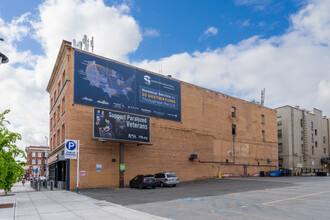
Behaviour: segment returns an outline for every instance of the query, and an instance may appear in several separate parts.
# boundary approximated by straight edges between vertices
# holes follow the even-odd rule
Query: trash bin
[[[265,172],[264,171],[260,171],[260,177],[265,177]]]

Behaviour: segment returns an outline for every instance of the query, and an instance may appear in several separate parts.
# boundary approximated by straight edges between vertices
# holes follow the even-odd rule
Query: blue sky
[[[287,29],[289,25],[289,16],[297,11],[304,5],[304,1],[290,0],[283,1],[267,0],[254,0],[250,1],[230,0],[211,0],[206,2],[194,0],[170,0],[166,1],[158,0],[144,0],[142,1],[105,1],[106,5],[110,6],[126,3],[131,9],[131,15],[136,19],[140,26],[142,32],[146,32],[149,29],[155,30],[158,36],[145,36],[138,49],[129,55],[131,61],[140,61],[146,59],[158,59],[169,56],[173,54],[185,52],[191,53],[197,50],[201,51],[223,47],[229,44],[235,44],[243,40],[256,35],[266,38],[271,36],[283,34]],[[28,12],[32,14],[38,14],[38,6],[44,1],[36,0],[32,1],[20,0],[2,0],[0,7],[0,15],[5,21],[9,21],[14,18]],[[28,37],[21,42],[17,42],[18,49],[25,50],[29,49],[35,54],[43,54],[41,46],[36,40]],[[212,26],[219,31],[216,35],[209,34],[203,36],[204,31]]]
[[[322,0],[212,0],[205,1],[189,0],[176,1],[172,0],[45,0],[41,1],[11,0],[0,0],[0,37],[4,38],[6,42],[0,42],[0,50],[9,57],[10,62],[0,66],[0,111],[11,109],[9,119],[12,123],[9,128],[23,135],[21,146],[45,144],[45,136],[49,136],[49,96],[46,89],[62,40],[82,39],[84,33],[95,38],[95,53],[110,58],[131,64],[152,71],[166,75],[170,74],[174,78],[249,101],[260,98],[260,90],[266,89],[265,106],[272,108],[288,105],[309,109],[317,108],[323,110],[324,115],[330,116],[330,1]]]

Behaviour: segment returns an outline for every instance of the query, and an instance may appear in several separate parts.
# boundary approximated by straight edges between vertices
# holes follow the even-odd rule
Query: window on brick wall
[[[60,142],[60,129],[58,129],[57,132],[57,144],[61,143]]]
[[[63,96],[62,103],[62,113],[66,112],[65,111],[65,96]]]
[[[61,134],[62,132],[61,136],[62,134],[62,142],[65,138],[65,124],[62,125]]]
[[[232,107],[231,111],[231,115],[232,117],[236,117],[236,108],[234,107]]]
[[[32,152],[32,157],[36,157],[36,153],[34,152]]]
[[[265,141],[265,132],[266,131],[262,130],[262,140]]]
[[[41,164],[41,160],[39,158],[38,163],[39,164]]]
[[[38,157],[41,157],[41,152],[39,152],[38,155]]]
[[[66,75],[65,71],[65,69],[62,74],[62,87],[64,85],[65,81],[65,73]]]
[[[264,115],[261,115],[261,123],[264,124],[265,124],[265,119]]]
[[[34,158],[32,161],[33,166],[35,163],[36,165],[36,160]]]
[[[235,135],[236,135],[236,125],[234,124],[232,124],[232,134]]]

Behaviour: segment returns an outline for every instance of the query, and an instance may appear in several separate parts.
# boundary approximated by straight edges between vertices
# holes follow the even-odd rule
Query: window
[[[317,129],[315,129],[315,136],[317,136]]]
[[[232,124],[232,134],[235,135],[236,133],[236,125],[234,124]]]
[[[264,124],[265,124],[264,117],[264,115],[261,115],[261,123]]]
[[[282,143],[278,143],[278,152],[283,152],[283,147]]]
[[[315,135],[311,134],[311,138],[312,144],[314,141],[314,136]]]
[[[300,126],[303,127],[303,119],[300,119]]]
[[[36,153],[34,151],[32,154],[32,157],[36,157]]]
[[[58,127],[57,134],[57,144],[61,143],[60,142],[60,129]]]
[[[266,131],[262,130],[262,140],[265,141],[265,132]]]
[[[36,162],[33,158],[32,163],[33,164],[37,163]]]
[[[38,163],[39,164],[41,164],[41,160],[39,158]]]
[[[316,141],[315,143],[315,147],[318,147],[318,142]]]
[[[63,95],[62,104],[62,115],[65,111],[65,98]]]
[[[278,138],[282,138],[282,130],[280,128],[278,131]]]
[[[277,117],[277,125],[282,125],[282,117]]]
[[[52,149],[53,143],[53,138],[51,136],[50,140],[49,144],[50,142],[50,149]]]
[[[303,140],[304,133],[305,132],[301,131],[301,140]]]
[[[38,157],[41,157],[41,152],[39,152],[38,155]]]
[[[301,151],[303,154],[304,150],[304,145],[302,143],[301,147]]]
[[[326,148],[324,148],[324,154],[326,154]]]
[[[63,71],[62,78],[62,82],[64,86],[65,80],[65,71]]]
[[[314,155],[314,146],[312,146],[312,155]]]
[[[65,124],[62,125],[61,134],[62,132],[61,136],[62,134],[62,142],[65,138]]]
[[[326,137],[324,135],[323,140],[324,145],[326,142]]]
[[[310,127],[311,125],[311,130],[313,130],[313,122],[311,122]]]
[[[236,108],[234,107],[232,107],[231,117],[232,115],[232,117],[236,117]]]

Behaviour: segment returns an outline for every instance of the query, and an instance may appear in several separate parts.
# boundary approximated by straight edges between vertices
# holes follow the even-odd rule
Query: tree
[[[26,159],[25,152],[19,149],[16,144],[15,144],[17,140],[21,140],[21,136],[19,133],[11,132],[7,129],[6,124],[10,124],[8,120],[5,119],[5,115],[9,113],[11,110],[6,110],[0,114],[0,189],[6,190],[5,191],[6,196],[9,190],[13,187],[14,183],[18,182],[21,176],[24,172],[24,169],[22,167],[26,163],[19,160],[15,160],[16,157],[20,156]]]

